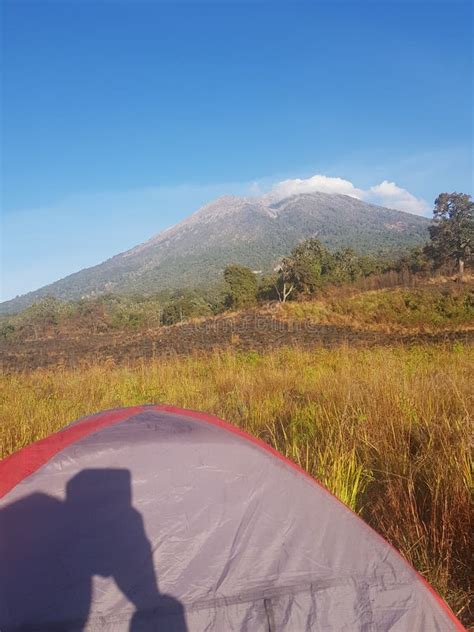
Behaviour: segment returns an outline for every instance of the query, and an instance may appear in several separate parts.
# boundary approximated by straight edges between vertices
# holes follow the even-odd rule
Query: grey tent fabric
[[[446,606],[389,544],[318,484],[277,454],[216,419],[197,413],[159,406],[121,411],[119,421],[100,415],[78,421],[46,442],[11,460],[3,469],[5,481],[23,477],[0,499],[0,630],[75,630],[200,632],[273,632],[284,631],[445,632],[463,629]]]

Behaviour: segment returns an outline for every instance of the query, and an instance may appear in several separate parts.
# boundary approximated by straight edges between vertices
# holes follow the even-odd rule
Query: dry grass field
[[[0,375],[1,457],[61,428],[75,418],[111,407],[160,402],[212,412],[262,438],[311,473],[397,547],[449,603],[454,612],[469,626],[474,618],[469,606],[473,543],[471,518],[472,464],[469,451],[474,357],[473,348],[456,342],[452,345],[357,349],[345,347],[313,350],[284,349],[261,353],[230,350],[212,354],[145,362],[117,367],[112,361],[73,369],[59,368]]]

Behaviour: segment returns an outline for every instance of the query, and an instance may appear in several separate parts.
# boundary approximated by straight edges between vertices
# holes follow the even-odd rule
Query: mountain
[[[51,295],[64,299],[77,299],[109,292],[123,293],[138,292],[146,293],[168,288],[187,287],[217,281],[227,263],[241,263],[255,270],[269,270],[301,240],[316,236],[330,248],[351,247],[360,252],[394,251],[423,242],[426,238],[429,220],[404,212],[372,205],[348,196],[316,192],[295,195],[282,199],[265,196],[258,198],[221,197],[204,206],[185,220],[161,232],[147,241],[98,265],[80,271],[39,289],[1,304],[0,313],[12,313],[22,309],[44,296]]]

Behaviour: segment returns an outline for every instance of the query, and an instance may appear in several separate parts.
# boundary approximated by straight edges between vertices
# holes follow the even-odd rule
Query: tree
[[[274,274],[262,276],[258,288],[258,299],[262,301],[270,301],[279,300],[279,277],[275,272]]]
[[[327,260],[326,270],[323,271],[328,281],[336,284],[354,282],[361,274],[359,263],[359,257],[355,251],[350,248],[343,248],[333,253]]]
[[[388,271],[390,266],[389,262],[381,255],[376,256],[372,255],[363,255],[358,257],[358,264],[360,271],[360,275],[363,277],[367,277],[375,274],[379,274]]]
[[[432,267],[432,260],[427,255],[426,248],[419,246],[415,246],[399,257],[393,264],[393,268],[398,272],[408,272],[414,274],[425,273],[430,271]]]
[[[442,193],[436,198],[433,213],[433,224],[429,227],[430,241],[426,250],[427,254],[432,257],[438,267],[449,262],[456,262],[461,280],[463,276],[465,263],[472,259],[474,244],[474,202],[469,194],[455,193]]]
[[[318,239],[313,238],[303,242],[294,248],[290,256],[284,258],[280,267],[279,282],[279,291],[280,301],[285,302],[288,297],[293,291],[298,294],[312,294],[321,286],[321,277],[328,267],[328,262],[331,255]]]
[[[195,293],[186,290],[181,292],[177,292],[172,296],[171,300],[166,303],[161,314],[161,323],[164,325],[171,325],[191,318],[211,315],[212,311],[208,303],[201,297]]]
[[[16,328],[13,324],[7,321],[5,322],[0,324],[0,338],[7,339],[14,334]]]
[[[67,308],[67,303],[52,296],[46,296],[30,306],[21,313],[20,323],[22,327],[31,327],[34,333],[34,337],[38,339],[40,335],[49,329],[56,327],[59,323],[61,317],[65,312]]]
[[[256,276],[249,268],[238,265],[228,265],[224,271],[224,277],[227,287],[227,292],[225,302],[226,306],[230,308],[240,308],[249,306],[256,302],[258,286]]]
[[[283,270],[277,279],[274,287],[280,302],[285,303],[294,290],[295,288],[295,284],[289,280],[286,280],[285,273]]]

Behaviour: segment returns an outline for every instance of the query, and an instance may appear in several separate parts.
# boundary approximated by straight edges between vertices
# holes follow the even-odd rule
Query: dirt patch
[[[142,359],[156,359],[167,356],[209,352],[231,348],[235,349],[260,351],[286,346],[295,346],[307,349],[320,346],[333,347],[342,345],[357,346],[391,346],[397,344],[474,342],[474,331],[453,331],[437,333],[399,334],[390,334],[374,331],[363,331],[344,326],[315,324],[307,320],[290,321],[278,319],[271,315],[258,313],[249,313],[232,316],[207,319],[128,335],[112,333],[72,337],[57,337],[19,342],[15,341],[3,342],[0,351],[0,365],[4,371],[27,370],[51,366],[76,367],[83,363],[110,361],[117,363],[132,363]]]

